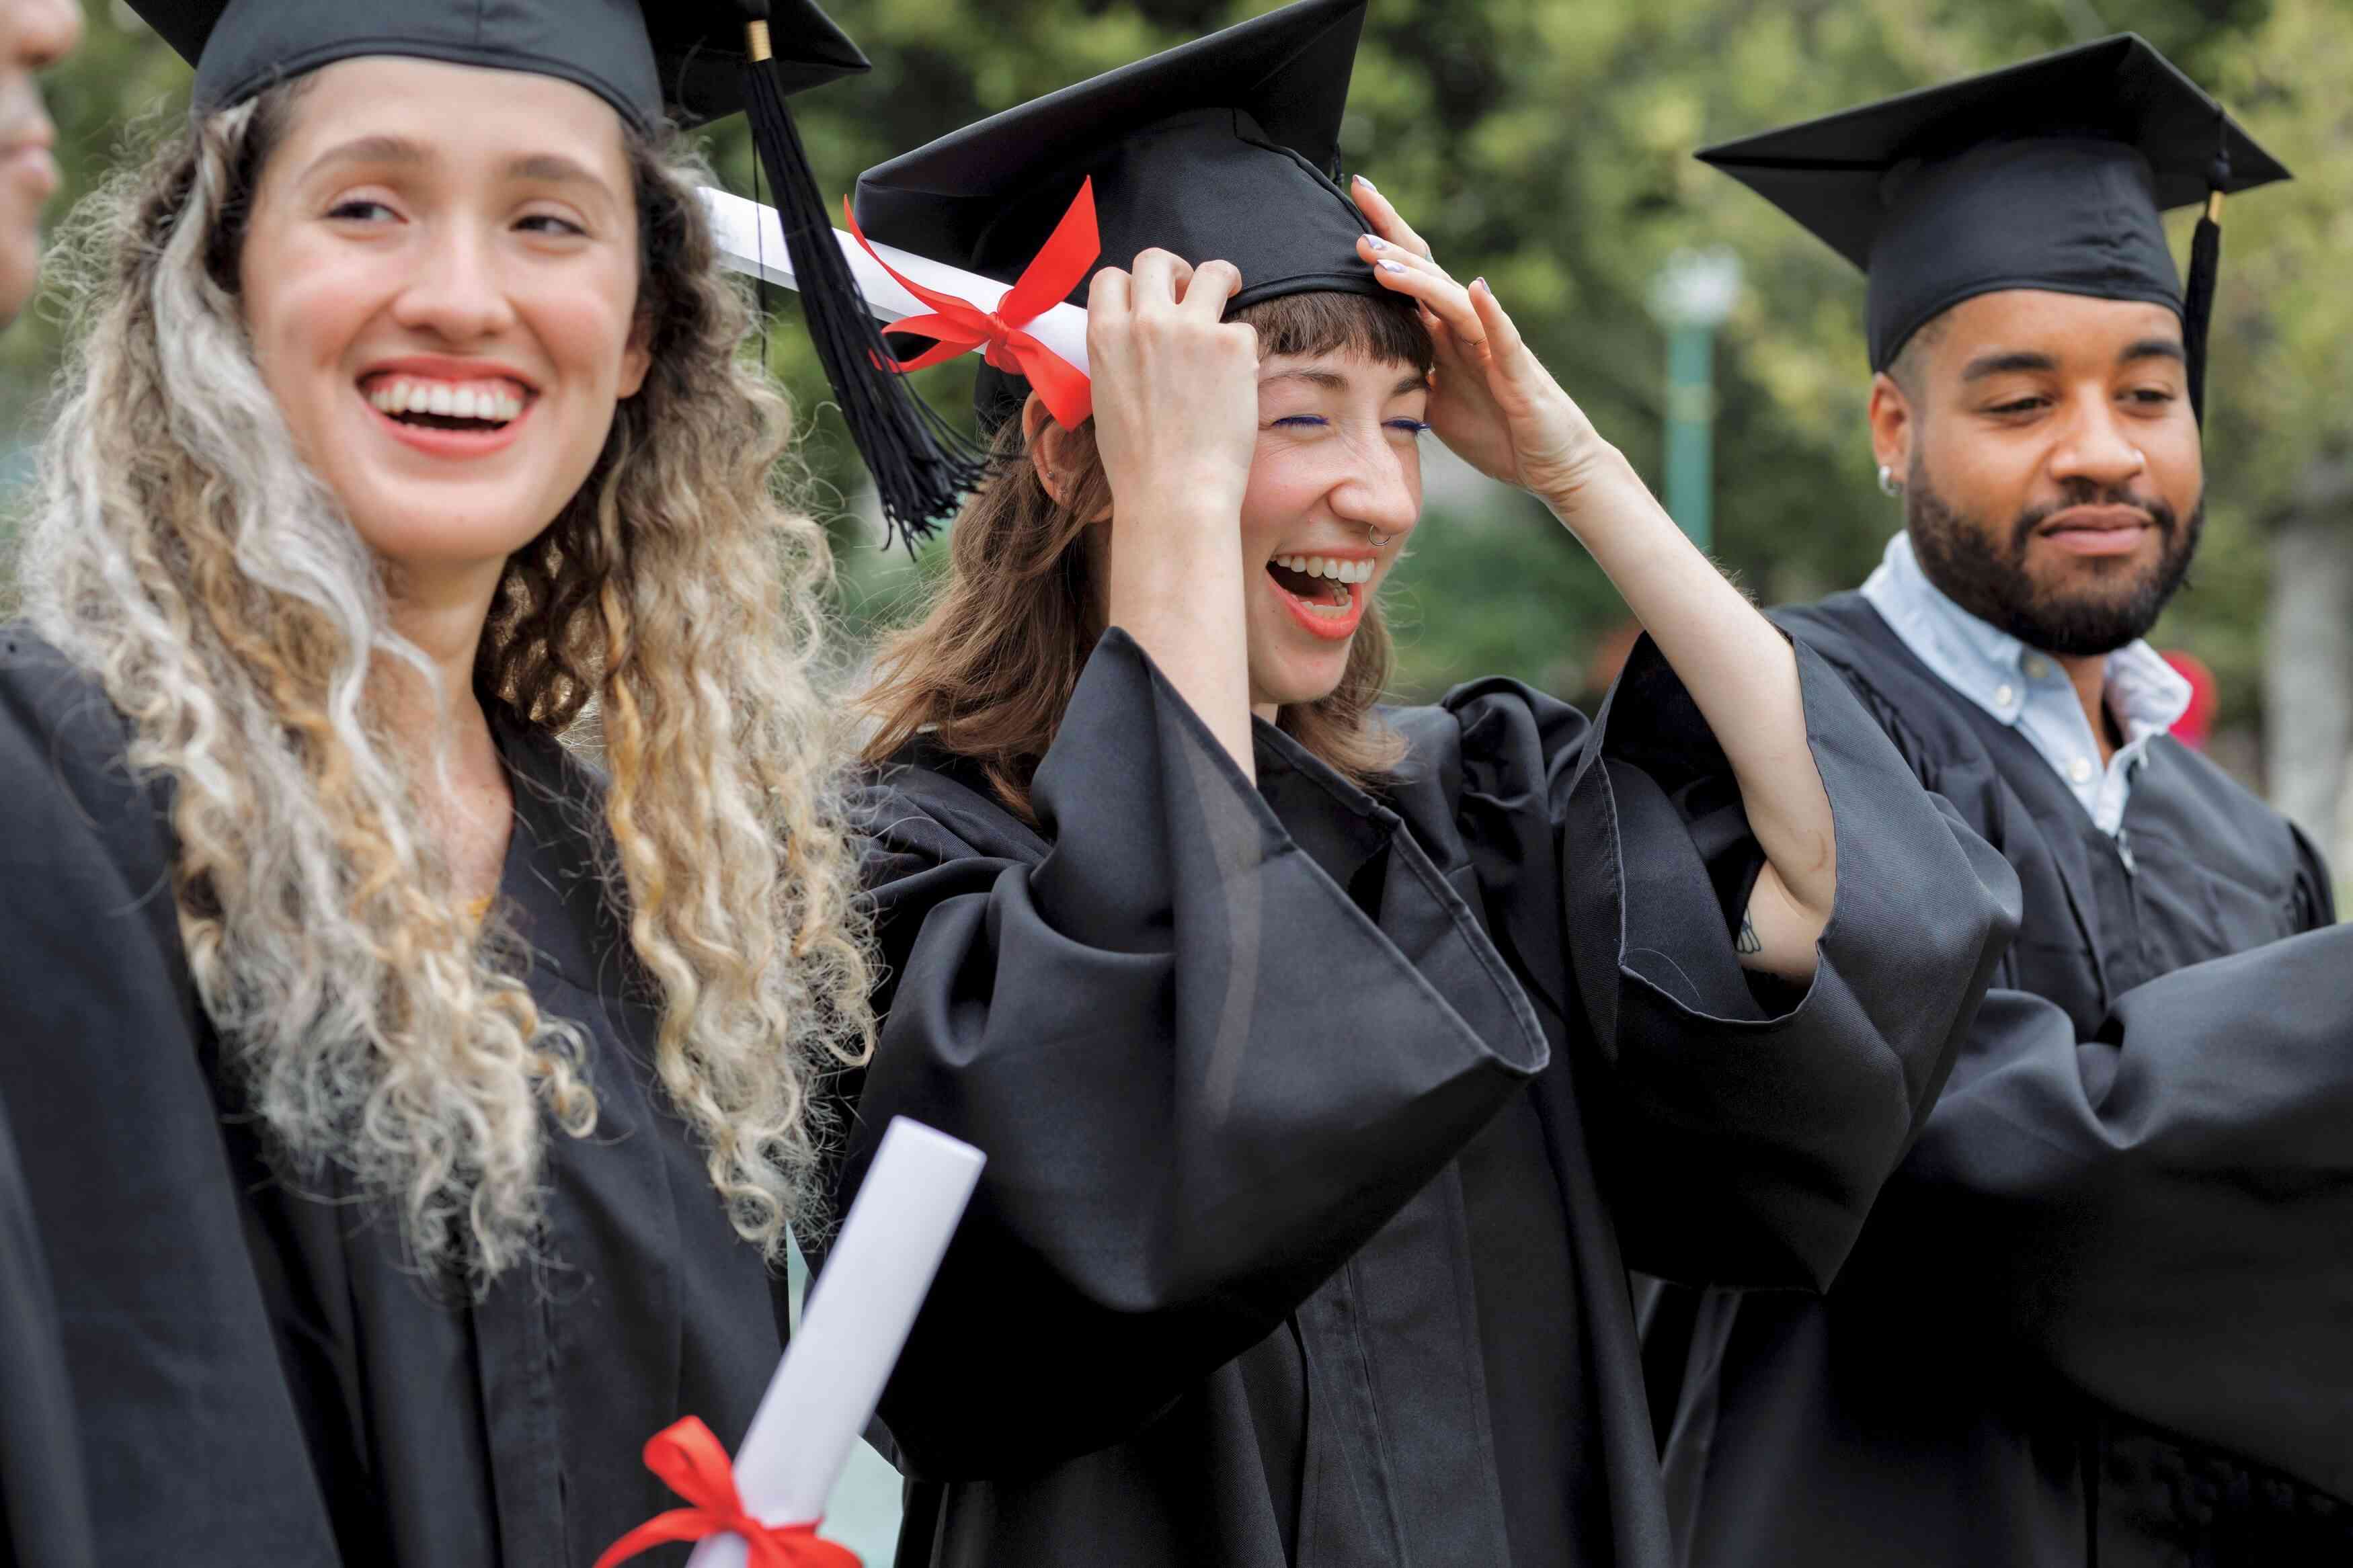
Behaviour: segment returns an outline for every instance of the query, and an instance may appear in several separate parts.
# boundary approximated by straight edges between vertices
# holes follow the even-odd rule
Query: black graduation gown
[[[585,1027],[602,1115],[591,1140],[550,1134],[544,1268],[510,1270],[477,1302],[405,1267],[396,1223],[322,1180],[296,1192],[272,1172],[259,1130],[218,1073],[220,1047],[194,997],[174,917],[165,791],[127,776],[124,725],[96,684],[34,638],[0,627],[0,1082],[55,1296],[102,1563],[575,1567],[674,1500],[640,1465],[644,1439],[683,1414],[700,1414],[730,1446],[739,1440],[778,1357],[780,1309],[762,1258],[731,1230],[691,1136],[658,1097],[648,1057],[654,1018],[625,984],[627,943],[603,901],[584,822],[596,821],[597,781],[552,740],[501,724],[499,740],[514,784],[516,820],[500,890],[530,949],[529,983],[539,1005]]]
[[[12,1568],[89,1568],[95,1563],[78,1437],[48,1279],[4,1108],[0,1106],[0,1564]]]
[[[1357,789],[1261,722],[1255,791],[1132,640],[1114,629],[1096,647],[1033,786],[1038,830],[1005,812],[967,766],[921,740],[871,789],[872,884],[892,975],[880,1047],[858,1093],[849,1187],[891,1114],[911,1114],[985,1148],[990,1163],[881,1406],[910,1483],[902,1567],[1072,1563],[1252,1568],[1509,1563],[1514,1542],[1556,1541],[1563,1563],[1662,1564],[1669,1546],[1625,1262],[1694,1279],[1819,1288],[1833,1273],[2009,932],[2014,885],[1998,858],[1940,815],[1833,674],[1801,654],[1808,725],[1838,822],[1840,900],[1810,990],[1763,1006],[1737,969],[1727,926],[1759,864],[1720,754],[1680,686],[1646,644],[1599,723],[1511,681],[1487,680],[1393,717],[1411,754],[1377,796]],[[1546,1237],[1561,1295],[1517,1305],[1551,1330],[1525,1346],[1482,1346],[1479,1332],[1527,1237]],[[1496,1446],[1536,1445],[1549,1490],[1505,1496]],[[1517,1365],[1573,1415],[1549,1428],[1490,1379]],[[1525,1236],[1497,1226],[1497,1190],[1533,1195]]]
[[[1656,1382],[1683,1387],[1665,1455],[1679,1536],[1693,1564],[2144,1565],[2353,1563],[2353,927],[2336,927],[2319,858],[2287,823],[2202,758],[2166,738],[2150,745],[2117,840],[2103,833],[2031,745],[1934,677],[1858,594],[1778,617],[1848,676],[1918,774],[2010,860],[2024,886],[2024,921],[1917,1147],[1890,1184],[1838,1286],[1823,1302],[1730,1295],[1662,1300],[1649,1330]]]

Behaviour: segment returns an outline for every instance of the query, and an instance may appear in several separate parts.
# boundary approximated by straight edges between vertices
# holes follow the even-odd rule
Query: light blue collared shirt
[[[2099,828],[2114,837],[2120,829],[2133,778],[2144,762],[2149,740],[2170,730],[2190,705],[2191,687],[2143,639],[2112,652],[2106,658],[2106,704],[2126,741],[2103,770],[2096,738],[2071,680],[2058,662],[1963,609],[1930,583],[1918,564],[1908,532],[1897,532],[1860,592],[1918,658],[1938,678],[2023,736],[2070,787]]]

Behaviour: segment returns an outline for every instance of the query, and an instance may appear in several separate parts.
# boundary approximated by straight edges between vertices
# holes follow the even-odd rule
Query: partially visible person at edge
[[[0,1080],[56,1298],[101,1563],[578,1564],[674,1500],[638,1458],[646,1438],[689,1413],[736,1443],[779,1353],[786,1226],[813,1215],[817,1076],[865,1053],[870,977],[823,709],[808,680],[824,536],[770,491],[788,410],[737,351],[752,314],[716,261],[688,153],[656,84],[674,78],[631,0],[600,7],[433,0],[391,10],[239,0],[227,24],[159,3],[153,19],[197,66],[195,120],[75,217],[73,353],[18,563],[26,617],[0,630]],[[702,43],[670,8],[659,24],[670,46],[741,51],[736,6],[716,4]],[[568,746],[593,712],[605,767]]]
[[[39,1564],[46,1568],[87,1568],[94,1560],[80,1463],[51,1289],[5,1106],[0,1104],[0,1565]],[[30,300],[37,279],[44,207],[56,190],[59,173],[50,151],[56,132],[44,106],[37,77],[69,54],[80,38],[81,18],[74,0],[8,0],[0,5],[0,329],[11,323]]]
[[[2353,1563],[2353,928],[2334,927],[2328,876],[2291,824],[2168,734],[2188,687],[2142,639],[2191,567],[2206,499],[2198,411],[2216,232],[2208,229],[2184,289],[2158,210],[2284,174],[2147,44],[2122,37],[1946,88],[1709,152],[1869,268],[1872,445],[1905,522],[1863,587],[1777,617],[1852,683],[1918,776],[2007,857],[2023,884],[2026,918],[1946,1089],[1828,1300],[1665,1293],[1646,1321],[1681,1545],[1695,1568],[1855,1563],[2049,1568]]]
[[[1382,195],[1329,177],[1363,0],[1309,0],[1005,115],[867,173],[857,210],[874,239],[1011,278],[1090,174],[1108,258],[1086,285],[1092,417],[1060,422],[1035,389],[981,373],[1003,468],[962,513],[939,598],[883,655],[867,814],[888,1013],[854,1105],[845,1203],[890,1116],[907,1112],[986,1147],[990,1164],[882,1405],[910,1487],[901,1564],[1664,1564],[1670,1543],[1628,1289],[1627,1262],[1697,1281],[1821,1288],[1903,1148],[2010,928],[2014,879],[1926,795],[1834,672],[1777,634],[1684,538],[1534,356],[1490,289],[1458,282]],[[1651,634],[1599,721],[1505,679],[1478,681],[1424,709],[1377,707],[1390,654],[1377,600],[1420,521],[1420,443],[1427,429],[1489,475],[1533,491],[1609,571]]]

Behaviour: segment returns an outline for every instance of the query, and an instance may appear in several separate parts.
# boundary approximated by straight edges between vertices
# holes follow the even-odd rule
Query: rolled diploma
[[[700,188],[723,261],[732,269],[789,288],[797,288],[776,213],[773,208],[707,185]],[[994,310],[1010,288],[1005,283],[877,242],[873,249],[894,268],[923,287],[968,300],[985,310]],[[846,231],[832,231],[875,318],[886,322],[929,312],[931,308],[893,279]],[[1083,373],[1087,371],[1085,310],[1066,301],[1052,307],[1024,327],[1038,342]]]
[[[738,1490],[749,1515],[777,1526],[818,1520],[855,1443],[870,1419],[978,1177],[985,1158],[978,1150],[908,1119],[894,1117],[806,1305],[801,1325],[785,1353],[733,1460]],[[709,1537],[693,1548],[688,1568],[744,1568],[747,1549],[739,1536]]]

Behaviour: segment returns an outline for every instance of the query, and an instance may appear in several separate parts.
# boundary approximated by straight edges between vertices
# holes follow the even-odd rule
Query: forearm
[[[1248,778],[1255,778],[1239,519],[1196,518],[1179,505],[1146,502],[1121,506],[1111,524],[1106,577],[1108,622],[1133,637]]]
[[[1812,972],[1812,946],[1829,919],[1835,889],[1835,848],[1830,805],[1809,745],[1796,661],[1788,644],[1675,525],[1615,449],[1607,451],[1574,495],[1547,502],[1602,566],[1689,691],[1729,762],[1755,836],[1767,860],[1750,907],[1757,951],[1743,953],[1744,963],[1800,978]]]

